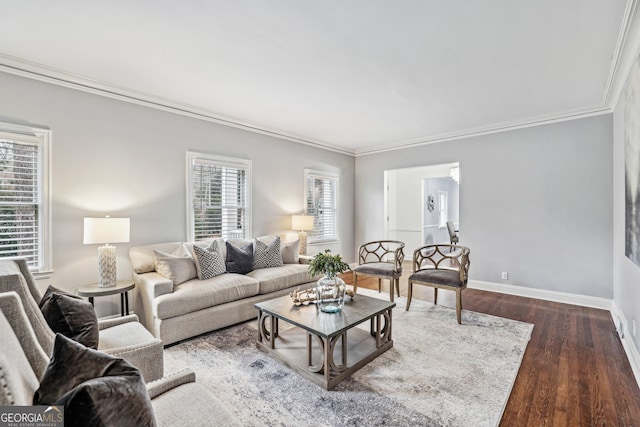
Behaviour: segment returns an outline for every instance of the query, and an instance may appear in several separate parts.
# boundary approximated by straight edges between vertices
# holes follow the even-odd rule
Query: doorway
[[[439,243],[449,243],[449,236],[446,225],[446,221],[452,221],[457,231],[459,230],[459,162],[402,169],[389,170],[384,172],[385,234],[386,239],[403,241],[405,245],[405,256],[410,257],[415,249],[426,244]]]

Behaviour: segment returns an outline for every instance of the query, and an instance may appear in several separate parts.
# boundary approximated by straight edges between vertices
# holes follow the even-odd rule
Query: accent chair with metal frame
[[[406,310],[408,311],[411,303],[413,287],[414,284],[419,285],[432,286],[434,290],[434,304],[437,304],[438,288],[456,291],[456,307],[457,323],[461,324],[462,299],[461,292],[467,287],[468,275],[470,263],[469,256],[470,252],[469,248],[457,245],[436,244],[424,246],[415,250],[413,256],[413,271],[408,280],[408,292]]]
[[[400,296],[399,284],[399,280],[402,274],[402,263],[404,259],[404,242],[392,240],[381,240],[362,244],[359,249],[359,265],[353,268],[353,287],[354,293],[357,293],[357,281],[359,275],[375,277],[378,278],[378,291],[381,292],[381,279],[390,279],[390,301],[394,302],[394,284],[398,296]]]

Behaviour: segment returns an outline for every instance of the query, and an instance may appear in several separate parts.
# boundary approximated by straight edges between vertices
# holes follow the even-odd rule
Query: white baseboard
[[[524,287],[520,286],[481,281],[469,280],[468,287],[470,288],[544,300],[606,310],[610,312],[615,326],[621,339],[622,344],[634,374],[637,383],[640,387],[640,354],[630,336],[627,326],[627,322],[622,312],[614,301],[609,299],[575,294]]]
[[[628,327],[627,321],[624,315],[616,303],[612,300],[611,314],[619,334],[624,349],[629,361],[637,383],[640,387],[640,355],[631,337]]]
[[[470,288],[495,292],[550,301],[607,310],[610,311],[612,307],[612,300],[604,298],[594,297],[562,292],[546,290],[506,284],[473,280],[469,280],[468,287]]]

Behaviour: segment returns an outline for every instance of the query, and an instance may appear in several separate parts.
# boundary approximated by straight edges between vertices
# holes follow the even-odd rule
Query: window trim
[[[0,136],[7,139],[36,145],[38,148],[38,178],[40,187],[39,237],[38,257],[39,261],[39,266],[29,266],[36,279],[49,278],[53,272],[52,261],[52,241],[51,232],[52,228],[51,205],[51,151],[52,133],[50,129],[39,127],[26,126],[0,122]]]
[[[308,215],[308,207],[307,203],[308,197],[308,181],[309,177],[332,180],[335,181],[336,188],[335,197],[335,237],[320,239],[313,239],[309,235],[308,245],[315,245],[339,242],[340,238],[338,230],[339,230],[339,174],[331,172],[315,170],[306,168],[304,170],[304,200],[303,198],[304,213]]]
[[[187,241],[194,242],[195,240],[193,202],[193,181],[192,166],[195,160],[202,160],[220,165],[245,169],[247,174],[246,182],[247,180],[246,197],[247,201],[246,216],[246,222],[247,232],[245,239],[252,239],[252,161],[248,159],[229,157],[194,151],[186,151],[186,181],[187,185],[186,192],[186,231]]]

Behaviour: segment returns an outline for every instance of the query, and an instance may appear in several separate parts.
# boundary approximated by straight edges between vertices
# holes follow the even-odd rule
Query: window
[[[188,240],[195,241],[219,237],[226,238],[250,238],[250,203],[251,161],[242,159],[229,158],[194,152],[187,152],[187,196]]]
[[[448,220],[448,192],[443,191],[439,191],[439,227],[445,227]]]
[[[49,130],[0,123],[0,258],[26,258],[28,264],[35,274],[51,271],[49,176],[49,147],[51,135]]]
[[[331,174],[309,170],[305,170],[305,192],[306,214],[314,217],[314,228],[309,234],[309,243],[337,240],[337,205],[338,177]]]

